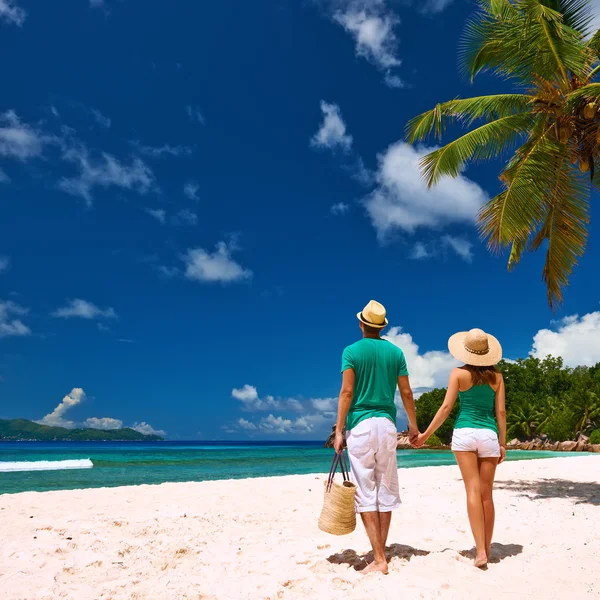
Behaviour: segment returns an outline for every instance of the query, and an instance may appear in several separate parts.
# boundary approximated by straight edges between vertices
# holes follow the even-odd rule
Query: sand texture
[[[473,545],[466,514],[464,489],[457,466],[400,469],[403,506],[393,517],[389,540],[390,574],[362,576],[359,572],[370,545],[360,524],[351,536],[333,537],[317,529],[325,476],[306,475],[271,478],[8,495],[0,495],[0,596],[1,600],[90,599],[206,599],[322,599],[523,599],[531,597],[562,600],[600,598],[600,455],[504,463],[499,467],[496,490],[497,525],[492,561],[487,572],[475,569],[469,556]]]

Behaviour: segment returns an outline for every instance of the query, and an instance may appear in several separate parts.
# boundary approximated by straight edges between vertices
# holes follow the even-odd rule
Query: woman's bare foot
[[[486,554],[482,553],[477,555],[474,561],[474,565],[477,569],[478,568],[482,569],[487,567],[488,559]]]
[[[376,572],[380,572],[384,574],[388,574],[388,565],[386,561],[375,561],[370,563],[367,567],[359,572],[363,575],[366,575],[370,573]]]

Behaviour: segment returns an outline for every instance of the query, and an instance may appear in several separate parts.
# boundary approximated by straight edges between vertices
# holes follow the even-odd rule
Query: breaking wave
[[[75,460],[47,461],[46,460],[40,461],[8,462],[0,462],[0,472],[32,471],[49,470],[80,469],[93,467],[93,462],[89,459],[77,459]]]

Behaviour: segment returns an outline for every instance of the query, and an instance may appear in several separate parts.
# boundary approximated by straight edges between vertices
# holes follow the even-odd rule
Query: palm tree
[[[576,416],[575,431],[583,433],[594,428],[598,420],[600,420],[600,399],[596,393],[588,389],[580,389],[573,392],[570,399],[570,404]]]
[[[535,437],[536,432],[540,430],[542,424],[546,423],[546,417],[535,401],[523,400],[512,406],[507,415],[507,436],[530,440]]]
[[[512,153],[501,172],[502,191],[482,208],[478,217],[478,227],[490,250],[497,252],[511,246],[508,271],[518,263],[524,251],[535,251],[546,244],[546,258],[543,275],[551,308],[562,301],[562,289],[586,247],[590,186],[600,186],[600,170],[594,161],[600,160],[600,84],[593,81],[600,70],[600,31],[590,38],[589,0],[478,0],[479,9],[467,26],[461,49],[461,60],[465,74],[471,79],[483,71],[491,71],[515,85],[515,93],[450,100],[411,120],[407,125],[407,140],[412,143],[433,134],[440,140],[447,124],[455,120],[469,127],[480,121],[478,126],[459,138],[425,156],[421,163],[422,173],[430,187],[444,176],[457,177],[468,161],[492,159],[508,152]]]

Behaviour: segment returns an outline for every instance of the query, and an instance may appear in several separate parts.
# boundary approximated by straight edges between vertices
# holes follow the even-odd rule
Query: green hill
[[[162,437],[155,435],[146,435],[129,428],[113,430],[83,429],[71,429],[41,425],[25,419],[15,419],[13,420],[0,420],[0,441],[163,441]]]

